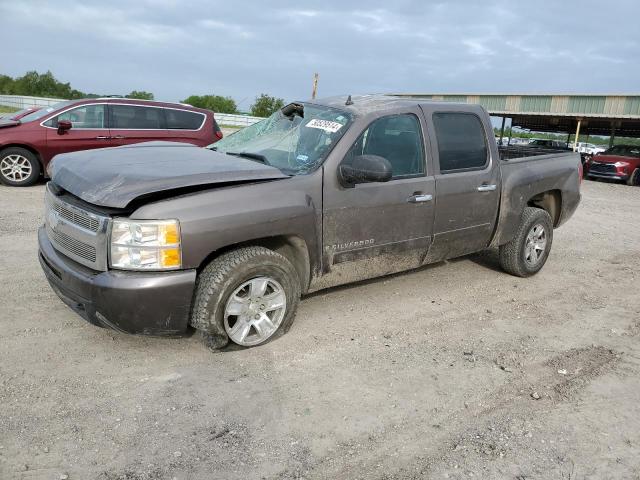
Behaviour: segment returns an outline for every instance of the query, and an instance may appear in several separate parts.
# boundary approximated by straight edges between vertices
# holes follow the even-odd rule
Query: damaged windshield
[[[264,120],[243,129],[209,146],[213,150],[258,161],[275,167],[290,175],[306,174],[318,167],[347,129],[351,121],[351,115],[344,111],[322,106],[306,104],[289,104]]]

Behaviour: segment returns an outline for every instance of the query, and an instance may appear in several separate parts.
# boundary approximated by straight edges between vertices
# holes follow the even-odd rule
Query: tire
[[[516,236],[508,243],[500,246],[499,251],[500,264],[506,272],[519,277],[527,277],[536,274],[546,263],[551,248],[553,237],[553,225],[551,217],[545,210],[531,207],[525,207]],[[541,241],[540,232],[544,235],[544,242]]]
[[[626,183],[630,186],[640,186],[640,168],[636,168],[631,174],[627,180]]]
[[[210,262],[199,275],[196,282],[196,290],[192,307],[190,324],[201,333],[207,346],[212,349],[224,348],[230,341],[244,347],[251,347],[264,344],[286,333],[292,324],[301,294],[300,280],[295,269],[289,260],[277,252],[259,246],[253,246],[238,249],[224,254]],[[282,308],[275,308],[279,304],[283,304]],[[244,340],[240,340],[245,333]]]
[[[41,170],[41,165],[36,155],[32,152],[26,149],[19,147],[11,147],[0,151],[0,182],[9,186],[29,186],[34,184],[40,176]]]

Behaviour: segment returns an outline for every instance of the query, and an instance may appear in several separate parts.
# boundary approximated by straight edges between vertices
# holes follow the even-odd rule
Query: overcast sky
[[[152,91],[158,99],[173,101],[195,94],[231,95],[244,110],[261,91],[291,100],[310,97],[313,72],[320,73],[319,96],[350,93],[409,92],[437,93],[478,92],[638,93],[640,74],[640,4],[639,0],[575,1],[480,1],[326,0],[322,1],[248,0],[224,1],[137,0],[79,1],[0,0],[3,42],[0,51],[0,73],[18,76],[29,70],[52,71],[57,78],[82,91],[109,94],[125,94],[134,89]]]

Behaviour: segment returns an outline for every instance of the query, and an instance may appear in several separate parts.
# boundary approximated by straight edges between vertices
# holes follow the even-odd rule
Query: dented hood
[[[289,178],[278,169],[252,160],[227,155],[184,143],[157,141],[125,146],[61,154],[55,157],[49,168],[52,181],[58,186],[87,202],[104,207],[123,208],[137,198],[151,194],[190,187],[242,182],[251,182]]]

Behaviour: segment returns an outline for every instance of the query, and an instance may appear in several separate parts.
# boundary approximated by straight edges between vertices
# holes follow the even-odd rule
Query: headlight
[[[625,167],[629,165],[629,163],[628,162],[624,162],[619,161],[614,163],[614,165],[617,167]]]
[[[181,267],[181,250],[180,227],[178,220],[133,220],[116,218],[112,221],[110,240],[110,266],[117,269],[138,270],[166,270],[177,269]]]

